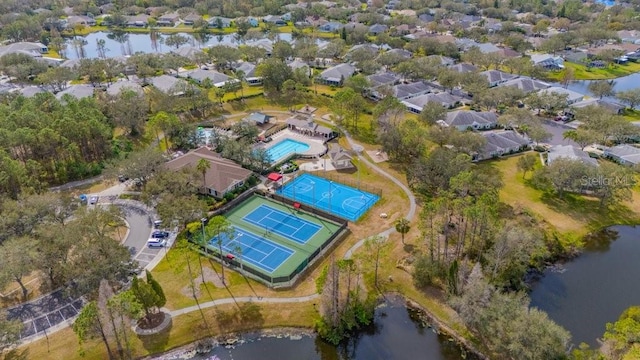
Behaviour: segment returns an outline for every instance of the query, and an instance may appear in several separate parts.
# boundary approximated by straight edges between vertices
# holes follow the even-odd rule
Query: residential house
[[[180,18],[179,14],[175,13],[170,13],[160,16],[157,20],[157,25],[166,27],[170,26],[174,26],[179,22]]]
[[[551,164],[558,159],[562,158],[572,160],[579,161],[587,165],[598,166],[598,163],[596,159],[590,157],[589,154],[577,147],[570,145],[556,145],[551,148],[548,153],[547,160],[547,164]]]
[[[258,40],[253,42],[248,45],[253,46],[264,50],[267,57],[270,57],[273,51],[273,47],[274,43],[270,40],[268,39],[260,39]]]
[[[465,63],[459,63],[449,67],[449,69],[450,69],[462,74],[467,73],[473,72],[477,71],[477,68],[473,65]]]
[[[604,156],[620,164],[630,166],[634,166],[640,164],[640,149],[631,145],[626,144],[623,144],[612,147],[604,149]]]
[[[435,103],[440,105],[447,109],[455,108],[459,104],[465,102],[463,98],[453,95],[447,92],[441,92],[439,93],[430,93],[414,97],[401,101],[403,105],[407,108],[407,110],[413,113],[420,114],[428,103]]]
[[[539,93],[544,94],[548,94],[567,95],[567,106],[568,106],[581,101],[584,99],[584,95],[568,89],[561,87],[554,86],[546,89],[539,90]]]
[[[550,84],[527,77],[519,77],[502,83],[497,86],[503,87],[508,86],[515,87],[519,89],[525,93],[529,93],[549,88]]]
[[[456,63],[455,59],[446,56],[438,55],[430,55],[426,57],[430,59],[435,59],[440,65],[445,67],[449,67],[455,64]]]
[[[534,66],[539,66],[543,68],[551,70],[555,70],[564,68],[564,59],[561,57],[548,54],[532,54],[530,57],[531,61]]]
[[[317,79],[320,83],[332,86],[342,86],[344,80],[352,76],[356,71],[356,69],[352,64],[342,63],[329,68],[325,70],[319,75]]]
[[[20,53],[28,55],[32,57],[42,57],[42,53],[46,53],[49,51],[47,46],[41,43],[35,42],[16,42],[8,45],[0,46],[0,57],[9,54],[16,53]]]
[[[256,65],[252,63],[248,62],[243,62],[237,66],[234,71],[236,72],[241,71],[243,72],[245,81],[249,86],[257,86],[261,85],[263,81],[262,77],[256,75],[255,70],[256,72]]]
[[[426,13],[418,16],[418,21],[419,19],[422,23],[427,24],[432,22],[435,21],[435,16],[432,14]]]
[[[405,59],[409,59],[413,57],[413,53],[410,51],[403,49],[391,49],[384,53],[387,54],[395,54]]]
[[[211,17],[208,21],[209,27],[222,29],[231,27],[232,22],[233,20],[228,18],[216,16],[215,17]]]
[[[492,112],[480,112],[465,110],[456,110],[458,111],[448,112],[444,121],[447,126],[456,128],[461,131],[465,131],[470,129],[475,130],[488,130],[497,127],[498,123],[498,117],[496,113]]]
[[[337,144],[331,144],[328,153],[331,163],[335,169],[339,170],[346,169],[350,169],[355,167],[352,162],[352,157],[349,152],[345,150]]]
[[[231,192],[244,185],[247,180],[254,174],[249,170],[243,168],[238,164],[233,161],[221,157],[220,154],[214,152],[205,147],[201,147],[169,161],[164,165],[166,169],[174,171],[179,171],[186,168],[195,168],[202,158],[207,161],[209,165],[203,177],[202,182],[203,187],[199,192],[218,198],[223,198],[226,194]]]
[[[150,84],[160,91],[173,96],[179,96],[184,95],[188,83],[182,79],[178,79],[175,77],[167,75],[163,75],[159,76],[150,78]]]
[[[191,60],[195,60],[198,56],[198,55],[203,53],[202,49],[190,45],[186,45],[174,50],[171,50],[170,52],[177,55]]]
[[[84,84],[79,84],[73,85],[68,86],[65,90],[61,91],[56,94],[56,99],[60,100],[66,95],[70,95],[78,99],[89,97],[93,97],[95,89],[92,85]]]
[[[188,72],[180,73],[178,76],[190,79],[198,83],[198,84],[202,84],[208,79],[213,86],[220,88],[228,84],[234,84],[239,81],[230,77],[222,73],[216,71],[210,70],[196,69]]]
[[[281,19],[285,21],[286,22],[288,22],[292,20],[292,13],[290,12],[288,12],[286,13],[282,15],[281,14]]]
[[[391,88],[391,95],[401,101],[414,97],[430,93],[434,91],[435,87],[431,84],[425,81],[420,81],[407,84],[400,84],[396,85]]]
[[[343,28],[345,26],[341,23],[337,22],[328,22],[324,24],[319,26],[319,31],[326,32],[337,32]]]
[[[183,22],[185,25],[189,25],[189,26],[193,25],[203,19],[201,15],[194,13],[192,13],[183,18]]]
[[[636,44],[640,44],[640,31],[634,30],[622,30],[617,32],[618,36],[621,40],[622,42]]]
[[[319,125],[313,121],[313,117],[308,115],[302,114],[295,114],[287,119],[286,123],[289,129],[310,136],[318,136],[323,138],[327,141],[337,136],[337,133],[329,128]]]
[[[498,85],[518,77],[518,75],[510,74],[497,70],[488,70],[479,73],[486,77],[490,87],[494,87]]]
[[[66,20],[66,27],[69,28],[73,28],[78,25],[85,26],[95,26],[96,22],[94,18],[88,16],[80,15],[72,15],[74,16],[69,16]]]
[[[21,95],[25,97],[30,98],[40,93],[47,92],[42,87],[36,86],[29,86],[21,88],[18,91]]]
[[[350,60],[351,60],[351,56],[355,53],[366,52],[364,53],[370,54],[371,58],[372,59],[373,59],[377,56],[380,51],[380,47],[378,45],[374,44],[359,44],[351,47],[347,52],[344,57],[345,59]]]
[[[571,104],[569,109],[564,112],[570,112],[573,116],[573,109],[577,109],[582,108],[589,106],[596,106],[601,107],[607,110],[613,114],[621,114],[625,108],[625,106],[617,103],[595,98],[590,98],[588,99],[584,99],[575,103]]]
[[[385,32],[388,30],[388,26],[387,25],[379,24],[373,24],[375,25],[371,25],[368,30],[368,33],[375,36]]]
[[[260,22],[259,21],[257,18],[249,16],[249,17],[240,18],[236,19],[236,22],[244,22],[248,23],[251,27],[258,27]]]
[[[292,61],[288,62],[287,65],[294,71],[298,69],[303,69],[305,74],[307,75],[307,77],[311,78],[313,71],[309,65],[305,62],[297,58]]]
[[[249,115],[242,120],[258,125],[263,125],[269,123],[273,116],[267,115],[263,113],[259,112],[254,112]]]
[[[397,84],[401,81],[401,76],[395,73],[387,71],[388,72],[380,72],[367,76],[368,84],[369,82],[370,89],[374,89],[381,86],[393,86]]]
[[[478,154],[474,154],[474,160],[477,161],[490,159],[505,155],[521,152],[530,148],[530,142],[526,139],[514,131],[493,131],[482,133],[483,137],[487,140],[483,148]]]
[[[315,2],[313,3],[324,7],[328,9],[333,8],[337,6],[337,3],[335,2],[324,0],[319,2]]]
[[[264,23],[268,23],[273,24],[277,26],[285,26],[287,25],[286,21],[281,18],[280,16],[274,15],[268,15],[264,17],[263,16],[262,20]]]
[[[139,15],[131,16],[127,17],[127,26],[130,27],[147,27],[149,23],[150,16],[146,14],[137,14]]]
[[[117,81],[108,86],[106,90],[106,93],[111,96],[115,96],[119,95],[123,91],[132,91],[141,96],[145,93],[141,85],[133,81],[127,80]]]

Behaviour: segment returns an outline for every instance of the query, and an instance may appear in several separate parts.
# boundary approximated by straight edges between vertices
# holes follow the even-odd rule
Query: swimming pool
[[[310,146],[307,144],[290,139],[286,139],[282,141],[275,144],[271,147],[266,150],[270,158],[272,163],[278,162],[284,158],[289,156],[294,153],[301,153],[305,152],[309,150]]]

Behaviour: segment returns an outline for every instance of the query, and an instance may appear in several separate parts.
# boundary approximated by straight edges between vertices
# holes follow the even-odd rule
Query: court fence
[[[330,172],[320,171],[316,171],[312,172],[304,170],[300,170],[296,173],[295,173],[290,181],[292,181],[299,176],[304,174],[308,174],[317,177],[326,179],[334,182],[343,184],[351,187],[357,189],[371,193],[382,197],[382,189],[378,188],[357,180],[355,180],[348,176],[338,173],[334,171]]]
[[[241,256],[230,258],[222,255],[214,245],[211,249],[214,251],[206,251],[202,245],[198,243],[198,252],[205,256],[211,257],[221,262],[222,264],[233,268],[246,276],[263,283],[275,289],[284,290],[291,288],[303,277],[315,268],[318,262],[326,256],[328,252],[343,240],[349,234],[348,221],[322,210],[301,203],[298,210],[316,215],[325,218],[341,226],[319,247],[312,253],[290,274],[286,276],[273,277],[253,267],[242,260]],[[267,193],[257,190],[248,191],[219,209],[217,215],[221,215],[228,211],[239,203],[254,195],[275,200],[291,206],[296,202],[290,199],[277,194]]]

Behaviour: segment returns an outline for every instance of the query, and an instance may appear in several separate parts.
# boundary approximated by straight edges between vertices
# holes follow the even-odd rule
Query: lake
[[[169,35],[158,33],[155,36],[155,42],[150,33],[124,33],[120,36],[116,36],[109,32],[95,32],[83,37],[78,36],[76,39],[84,41],[83,49],[85,58],[99,58],[99,53],[97,43],[98,40],[104,40],[106,49],[106,57],[114,57],[130,55],[137,52],[148,53],[165,53],[175,49],[171,47],[164,45],[164,39]],[[251,45],[252,41],[240,41],[236,34],[212,35],[204,42],[199,41],[194,38],[192,34],[186,33],[179,33],[190,40],[186,45],[202,48],[218,45],[233,45],[244,44]],[[81,57],[80,49],[75,46],[73,38],[66,41],[67,48],[63,56],[69,59],[76,59]],[[277,35],[280,40],[292,42],[292,33],[281,33]],[[318,45],[327,41],[325,40],[317,39]]]
[[[630,226],[613,226],[588,237],[584,251],[580,256],[558,268],[545,270],[543,278],[533,284],[531,295],[531,305],[546,311],[553,320],[571,332],[574,346],[584,342],[594,347],[598,346],[597,339],[602,337],[606,323],[616,321],[624,310],[633,305],[640,305],[640,227]]]
[[[193,359],[215,359],[215,355],[221,360],[356,360],[422,359],[429,360],[457,360],[462,358],[463,354],[458,345],[449,341],[447,337],[438,335],[430,328],[423,326],[421,322],[412,315],[412,311],[406,308],[401,301],[395,300],[376,309],[375,324],[352,338],[348,343],[338,347],[328,344],[314,336],[304,335],[293,339],[289,337],[262,337],[255,335],[245,335],[241,344],[233,347],[218,347],[205,355],[198,355]],[[154,359],[162,359],[166,360],[178,358],[165,355]],[[467,355],[467,359],[472,359],[472,355]]]

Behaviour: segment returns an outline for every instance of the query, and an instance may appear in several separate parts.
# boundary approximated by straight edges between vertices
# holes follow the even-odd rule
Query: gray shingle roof
[[[378,73],[367,76],[371,89],[382,85],[393,85],[400,81],[400,76],[394,73],[390,72],[381,72],[383,73]]]
[[[338,82],[351,76],[355,73],[356,69],[353,65],[344,63],[333,66],[325,70],[320,74],[320,78],[330,81]]]
[[[521,77],[504,82],[498,86],[510,86],[515,87],[527,93],[537,91],[543,89],[549,88],[550,86],[549,84],[529,78],[525,77]]]
[[[593,158],[589,157],[587,153],[576,147],[571,145],[556,145],[551,148],[548,154],[548,158],[547,163],[550,164],[554,161],[560,158],[564,158],[572,160],[580,161],[584,163],[589,165],[598,166],[597,160]]]
[[[449,126],[461,127],[459,126],[473,126],[474,124],[483,125],[492,125],[497,124],[497,114],[492,112],[479,112],[463,110],[456,110],[458,111],[448,112],[445,121]]]
[[[626,144],[621,144],[623,145],[618,145],[614,147],[609,148],[605,151],[605,155],[614,156],[632,164],[640,164],[640,149],[630,145]]]
[[[173,92],[172,96],[173,95],[181,95],[181,91],[177,90],[178,85],[181,84],[187,85],[185,81],[181,79],[178,79],[174,77],[166,75],[162,75],[160,76],[151,78],[150,83],[159,90],[163,92],[168,94]]]
[[[397,85],[392,88],[392,92],[393,96],[400,100],[403,100],[428,93],[434,90],[434,87],[430,84],[424,81],[420,81],[407,84],[401,84]]]
[[[487,70],[489,71],[484,71],[480,73],[482,75],[486,77],[489,82],[489,83],[493,83],[506,82],[506,81],[514,79],[518,77],[518,75],[509,74],[498,70]]]
[[[84,84],[80,84],[78,85],[72,85],[60,92],[56,94],[56,98],[61,99],[66,93],[77,98],[80,99],[87,97],[93,97],[95,88],[93,86]]]
[[[529,141],[513,131],[503,131],[499,132],[494,132],[482,133],[483,137],[487,140],[482,152],[485,158],[487,158],[496,153],[502,153],[521,148],[521,147],[529,144]]]

